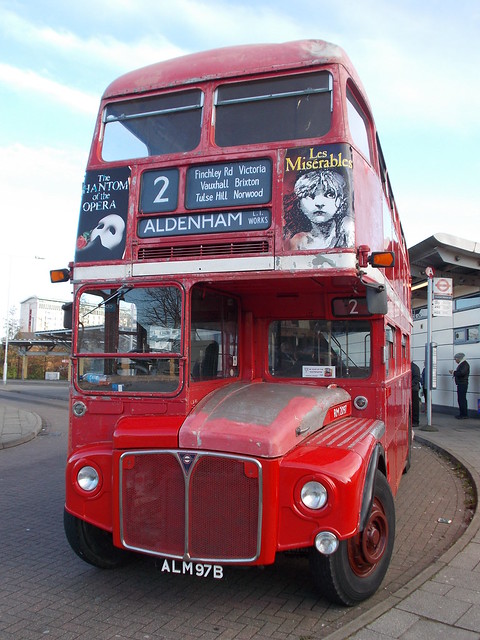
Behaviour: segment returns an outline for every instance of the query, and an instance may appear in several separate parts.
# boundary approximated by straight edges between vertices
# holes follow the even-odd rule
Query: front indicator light
[[[315,510],[321,509],[327,503],[328,495],[326,488],[320,483],[316,481],[309,481],[301,488],[301,499],[304,506],[310,509]]]
[[[77,475],[77,480],[79,487],[83,490],[87,492],[91,492],[95,490],[98,486],[99,482],[99,476],[97,471],[91,466],[85,466],[80,469]]]
[[[318,533],[315,539],[315,546],[318,551],[323,555],[329,555],[333,554],[337,550],[339,545],[339,541],[337,537],[331,532],[326,531]]]

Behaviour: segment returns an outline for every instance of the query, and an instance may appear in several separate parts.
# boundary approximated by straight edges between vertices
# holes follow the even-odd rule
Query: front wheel
[[[331,601],[343,605],[352,606],[372,596],[378,589],[387,571],[392,554],[395,534],[395,514],[393,497],[388,483],[384,475],[378,469],[376,473],[374,496],[370,514],[363,530],[350,539],[341,541],[338,550],[330,556],[324,556],[313,547],[311,554],[310,563],[315,583],[322,594]]]
[[[64,528],[67,539],[74,552],[81,558],[88,563],[99,568],[106,569],[113,569],[124,565],[132,559],[132,554],[114,546],[111,533],[94,526],[72,515],[65,510],[64,513]]]

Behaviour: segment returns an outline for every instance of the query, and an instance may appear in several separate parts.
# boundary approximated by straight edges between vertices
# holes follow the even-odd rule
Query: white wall
[[[480,417],[478,410],[478,403],[480,399],[480,342],[464,343],[454,343],[455,330],[462,327],[480,325],[480,307],[459,311],[454,311],[451,317],[432,317],[432,342],[437,343],[437,387],[432,393],[432,404],[453,412],[458,408],[455,382],[449,373],[449,369],[455,369],[454,353],[464,352],[470,366],[470,374],[467,398],[469,413],[473,412]],[[412,339],[412,358],[422,371],[425,359],[425,345],[427,337],[427,321],[426,317],[414,321]]]
[[[63,301],[39,298],[35,296],[21,302],[20,313],[20,330],[26,332],[42,331],[59,329],[63,329],[63,319],[64,313],[62,309]]]

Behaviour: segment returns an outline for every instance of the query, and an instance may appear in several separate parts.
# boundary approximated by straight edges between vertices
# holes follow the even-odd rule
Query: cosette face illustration
[[[319,224],[331,220],[336,214],[340,213],[345,201],[345,180],[341,175],[333,171],[324,171],[322,172],[311,172],[299,178],[296,183],[295,188],[295,192],[299,200],[300,209],[312,224]]]
[[[100,220],[95,228],[92,232],[89,242],[93,242],[98,236],[102,245],[106,248],[111,250],[118,246],[122,241],[125,228],[125,222],[119,215],[111,214]]]
[[[337,204],[334,192],[330,190],[324,191],[320,188],[318,188],[312,195],[304,197],[300,199],[300,209],[312,223],[319,223],[330,220],[337,212]]]

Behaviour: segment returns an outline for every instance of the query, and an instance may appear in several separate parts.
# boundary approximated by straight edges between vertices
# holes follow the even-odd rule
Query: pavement
[[[12,407],[12,406],[0,404],[0,449],[12,447],[29,441],[37,436],[42,427],[42,423],[41,419],[37,414]]]
[[[403,587],[382,601],[329,635],[327,640],[431,640],[444,637],[450,640],[480,640],[480,513],[476,510],[471,522],[463,534],[451,548]],[[431,426],[427,426],[425,416],[421,417],[421,426],[415,429],[415,440],[446,453],[466,470],[477,497],[480,486],[480,416],[457,421],[453,415],[434,412]],[[36,437],[42,428],[41,418],[34,413],[0,404],[0,449],[19,445]]]
[[[469,525],[461,537],[440,557],[403,587],[383,601],[341,628],[328,636],[328,640],[433,640],[441,637],[450,640],[480,640],[480,514],[477,508]],[[423,414],[420,420],[420,427],[415,427],[415,440],[445,453],[464,468],[474,489],[477,501],[480,487],[480,417],[470,417],[465,420],[458,420],[452,415],[434,412],[429,427]]]

